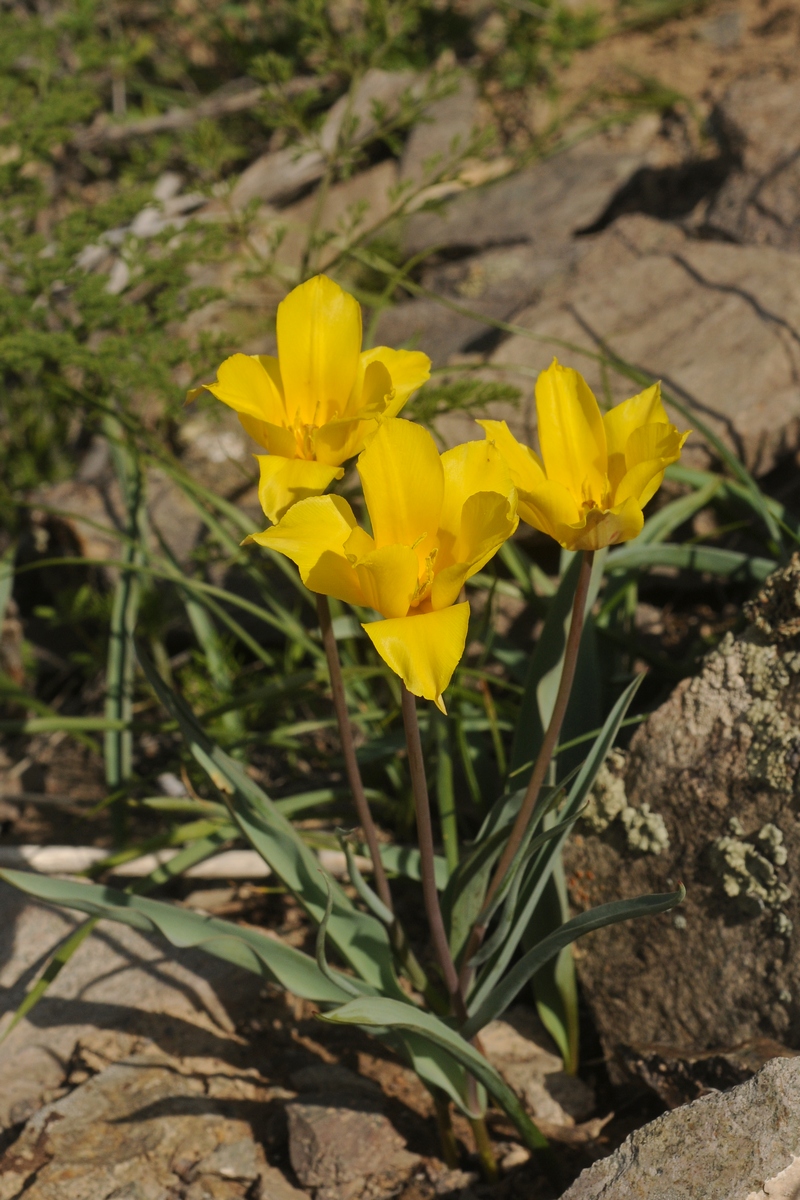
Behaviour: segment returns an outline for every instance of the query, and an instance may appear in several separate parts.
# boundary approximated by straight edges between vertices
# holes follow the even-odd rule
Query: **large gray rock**
[[[784,455],[798,449],[800,439],[800,256],[768,247],[752,247],[689,239],[679,228],[641,215],[628,215],[594,238],[572,274],[545,287],[540,301],[513,319],[530,332],[507,338],[492,356],[493,364],[506,366],[505,377],[518,384],[529,399],[519,418],[520,432],[532,438],[535,426],[530,374],[546,367],[555,355],[582,371],[599,397],[608,392],[615,403],[634,393],[638,386],[611,365],[604,374],[595,356],[606,348],[628,363],[663,380],[666,388],[707,424],[759,474],[769,470]],[[700,436],[692,436],[685,452],[687,460],[705,466],[710,456]],[[465,420],[463,436],[475,436],[478,430]],[[675,421],[685,429],[692,420],[675,413]]]
[[[682,681],[670,697],[636,732],[627,755],[614,755],[595,788],[592,802],[566,847],[565,864],[572,902],[579,911],[610,900],[669,890],[682,880],[688,892],[684,905],[666,915],[616,924],[580,940],[575,948],[578,971],[608,1054],[622,1044],[642,1048],[658,1043],[692,1052],[732,1047],[765,1036],[794,1049],[800,1048],[800,731],[800,554],[772,578],[747,611],[752,624],[739,636],[727,635],[696,677]]]
[[[595,224],[602,216],[619,190],[647,160],[646,150],[618,149],[602,137],[596,137],[499,181],[461,193],[447,203],[441,211],[419,212],[410,218],[405,232],[404,247],[409,254],[416,254],[430,247],[444,246],[475,251],[492,246],[530,242],[541,252],[551,253],[553,245],[570,240],[574,234]]]
[[[281,1099],[254,1070],[237,1070],[218,1058],[177,1059],[162,1055],[135,1055],[106,1068],[65,1096],[39,1110],[0,1160],[0,1200],[10,1200],[24,1193],[28,1200],[188,1200],[303,1200],[307,1194],[293,1187],[281,1172],[268,1164],[258,1139],[275,1101]]]
[[[767,75],[739,81],[730,88],[714,114],[719,131],[739,163],[739,169],[731,173],[707,213],[704,223],[710,231],[741,243],[754,243],[800,250],[800,83]]]
[[[633,1133],[616,1152],[585,1170],[563,1196],[561,1200],[767,1200],[794,1200],[800,1180],[800,1064],[797,1059],[777,1059],[768,1064],[752,1079],[728,1092],[710,1095],[664,1115]]]
[[[42,1000],[0,1046],[0,1131],[25,1119],[63,1086],[76,1045],[91,1042],[107,1058],[115,1058],[145,1046],[172,1054],[235,1056],[239,1048],[234,1019],[256,999],[261,984],[259,978],[201,953],[180,951],[121,925],[102,921],[65,967]],[[10,886],[0,883],[0,1014],[4,1029],[54,948],[76,927],[75,915],[34,904]]]

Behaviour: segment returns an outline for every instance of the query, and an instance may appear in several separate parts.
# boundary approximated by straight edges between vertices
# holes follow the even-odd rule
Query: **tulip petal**
[[[578,504],[590,500],[600,503],[606,488],[607,456],[605,427],[596,399],[581,375],[575,369],[562,367],[555,359],[550,367],[539,375],[536,385],[536,399],[539,440],[547,478],[567,487]]]
[[[358,461],[358,469],[377,547],[398,544],[416,547],[422,559],[435,546],[444,489],[443,469],[433,438],[424,428],[403,419],[391,418],[383,420]]]
[[[286,458],[294,458],[297,454],[297,440],[293,430],[264,421],[239,413],[238,418],[246,433],[255,441],[262,446],[270,453]]]
[[[412,597],[416,589],[419,572],[419,562],[416,552],[407,546],[393,545],[374,550],[354,565],[366,603],[387,618],[397,618],[405,616],[408,612]]]
[[[419,351],[397,350],[381,346],[362,352],[360,357],[359,370],[351,397],[349,412],[362,407],[361,395],[364,388],[364,379],[371,363],[379,362],[385,366],[390,377],[394,394],[385,414],[387,416],[395,416],[402,408],[412,393],[420,387],[430,376],[431,361],[427,355]]]
[[[377,422],[384,413],[393,396],[392,381],[384,364],[378,361],[369,364],[365,377],[362,398],[364,406],[356,417],[331,421],[314,432],[315,457],[320,461],[338,465],[364,450],[365,440],[377,427]]]
[[[343,469],[303,459],[282,457],[270,454],[256,456],[260,471],[258,494],[263,511],[270,521],[278,522],[292,505],[306,498],[321,495],[334,479],[343,477]]]
[[[446,712],[442,694],[448,685],[464,651],[469,618],[469,603],[465,602],[445,609],[366,624],[363,627],[381,657],[394,672],[400,676],[409,691],[434,702],[442,712]]]
[[[662,403],[660,381],[638,394],[608,410],[603,417],[607,440],[609,465],[608,471],[612,492],[617,486],[630,465],[626,463],[626,448],[630,435],[641,426],[655,423],[662,424],[669,424],[669,419]]]
[[[458,539],[462,531],[462,515],[466,502],[478,493],[496,493],[508,498],[513,494],[514,489],[509,468],[504,457],[491,441],[473,441],[454,447],[440,456],[444,475],[444,492],[439,527],[441,533],[449,536],[453,542]]]
[[[277,315],[277,341],[287,411],[291,420],[313,425],[323,425],[332,419],[343,416],[358,371],[362,337],[361,310],[357,301],[326,276],[319,275],[294,289],[279,305]]]
[[[297,565],[304,583],[313,591],[355,604],[364,604],[364,599],[355,570],[342,550],[355,525],[355,518],[348,503],[339,496],[317,496],[302,500],[292,506],[277,524],[260,533],[250,535],[244,542],[254,542],[284,554]]]
[[[452,605],[456,600],[466,580],[479,571],[494,555],[503,543],[515,532],[519,519],[516,514],[516,494],[504,495],[494,492],[481,492],[469,497],[463,507],[460,532],[452,551],[454,561],[440,568],[439,559],[431,593],[431,607],[436,610]]]
[[[215,382],[202,386],[217,398],[240,414],[281,426],[286,418],[280,387],[280,375],[276,360],[265,356],[253,356],[237,353],[223,361],[218,370]]]
[[[572,528],[580,521],[581,515],[577,505],[568,489],[561,484],[548,480],[544,485],[529,492],[520,491],[518,498],[518,510],[521,520],[547,534],[564,545],[563,530]]]
[[[681,433],[669,423],[655,423],[636,428],[630,435],[626,447],[626,471],[617,488],[614,497],[615,507],[632,495],[642,508],[652,498],[661,483],[665,467],[678,460],[683,445],[690,432]]]
[[[479,420],[475,422],[484,429],[487,439],[493,442],[504,458],[509,468],[513,482],[519,490],[533,491],[544,485],[546,477],[542,463],[538,455],[531,448],[517,440],[509,429],[506,421]]]
[[[641,508],[633,498],[629,498],[621,505],[613,510],[605,512],[598,509],[587,510],[584,523],[571,529],[568,537],[561,541],[562,545],[571,550],[598,550],[610,545],[615,545],[633,539],[640,533],[643,526],[643,516]]]

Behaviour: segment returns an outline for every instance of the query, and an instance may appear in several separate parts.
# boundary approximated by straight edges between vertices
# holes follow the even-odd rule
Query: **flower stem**
[[[502,884],[520,846],[533,813],[561,731],[574,679],[583,627],[584,612],[590,584],[594,551],[584,551],[573,603],[572,616],[564,654],[563,668],[551,717],[535,762],[524,798],[504,851],[489,885],[484,902],[484,907],[490,903]],[[462,984],[469,978],[469,961],[480,946],[487,927],[476,925],[471,932],[463,959]]]
[[[376,891],[386,907],[393,912],[393,904],[387,877],[383,865],[375,826],[364,789],[356,754],[337,645],[333,630],[329,604],[327,596],[316,594],[318,617],[329,670],[333,703],[336,715],[347,776],[357,811],[372,861]]]
[[[467,1016],[458,976],[450,949],[444,925],[435,878],[433,836],[428,792],[415,699],[401,682],[401,699],[417,825],[424,904],[434,947],[454,1015],[463,1021]]]
[[[448,1168],[452,1170],[457,1168],[459,1163],[458,1147],[453,1127],[449,1100],[442,1094],[434,1094],[434,1100],[435,1110],[443,1161]]]
[[[472,1129],[478,1155],[485,1182],[492,1183],[496,1181],[499,1175],[497,1162],[484,1118],[470,1118],[470,1125]]]

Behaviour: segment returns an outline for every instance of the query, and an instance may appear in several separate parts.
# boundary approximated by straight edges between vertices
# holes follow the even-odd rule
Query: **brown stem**
[[[469,1118],[483,1175],[485,1182],[492,1183],[497,1181],[499,1174],[496,1157],[494,1151],[484,1118]]]
[[[333,702],[336,715],[347,776],[355,804],[359,820],[363,830],[372,861],[376,891],[386,907],[393,912],[393,905],[387,877],[382,863],[376,830],[364,789],[357,760],[338,651],[333,631],[330,609],[327,596],[316,594],[318,617],[329,670]]]
[[[574,679],[583,627],[583,618],[591,577],[594,551],[584,551],[573,603],[572,616],[565,649],[563,667],[553,711],[538,754],[523,801],[504,851],[487,890],[484,906],[491,903],[502,883],[519,849],[533,813],[561,731]],[[480,946],[487,927],[476,925],[471,932],[464,955],[462,973],[462,986],[469,978],[469,962]]]
[[[433,943],[453,1012],[462,1022],[468,1016],[461,992],[458,976],[450,949],[443,921],[435,878],[433,836],[428,793],[415,699],[401,682],[401,701],[408,753],[408,757],[415,807],[420,855],[423,898]]]

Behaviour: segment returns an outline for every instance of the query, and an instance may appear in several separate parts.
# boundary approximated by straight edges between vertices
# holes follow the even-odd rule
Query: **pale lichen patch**
[[[638,809],[629,804],[622,775],[626,760],[624,753],[618,750],[613,750],[599,772],[582,817],[596,833],[603,833],[616,821],[625,829],[626,842],[629,849],[638,853],[658,855],[669,847],[669,837],[665,823],[660,814],[651,811],[649,804],[643,803]]]
[[[751,842],[743,839],[741,823],[734,817],[730,823],[732,834],[718,838],[712,843],[709,858],[711,870],[719,880],[725,895],[735,902],[737,910],[744,916],[755,917],[768,910],[773,911],[776,932],[784,936],[791,932],[792,924],[781,908],[791,897],[791,890],[778,876],[777,868],[785,865],[787,858],[782,831],[772,823],[764,824],[755,837],[758,847]]]

